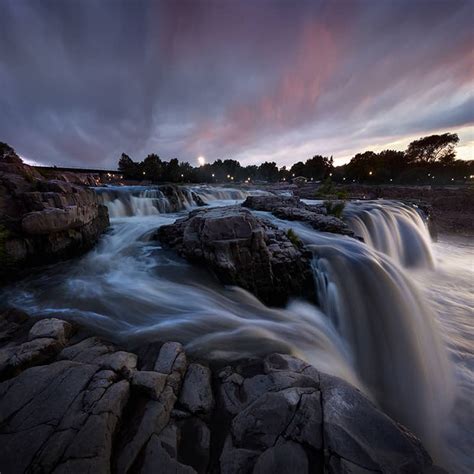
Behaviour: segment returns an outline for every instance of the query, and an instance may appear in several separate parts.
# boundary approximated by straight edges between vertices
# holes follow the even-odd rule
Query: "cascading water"
[[[152,340],[178,340],[186,344],[188,352],[203,358],[231,358],[255,356],[274,351],[294,353],[324,371],[344,378],[364,390],[393,416],[413,429],[437,453],[437,439],[446,420],[451,398],[451,375],[444,348],[438,339],[432,311],[408,274],[393,261],[374,248],[378,244],[369,230],[364,237],[368,245],[351,238],[319,233],[300,223],[279,220],[266,213],[260,213],[281,227],[292,228],[311,247],[320,309],[306,302],[293,302],[285,309],[268,308],[243,289],[224,289],[202,269],[189,265],[147,238],[148,234],[161,225],[171,223],[186,212],[175,213],[193,204],[191,200],[174,201],[167,196],[169,206],[165,203],[161,209],[152,201],[153,210],[126,197],[127,190],[105,188],[100,191],[109,209],[119,208],[112,218],[112,229],[94,250],[75,263],[67,262],[52,266],[4,291],[2,297],[33,315],[59,316],[76,320],[126,344],[133,345]],[[401,207],[394,205],[393,217],[387,218],[399,228],[400,246],[411,245],[423,254],[418,261],[429,261],[430,249],[423,232],[415,232],[408,226],[418,227],[419,221]],[[244,192],[202,187],[189,187],[185,196],[197,195],[209,205],[223,205],[239,202],[245,198]],[[136,199],[160,200],[161,196],[154,190],[133,188]],[[387,246],[387,254],[396,248],[395,259],[402,264],[416,262],[415,256],[398,251],[401,247]],[[375,204],[374,210],[382,216],[390,214],[391,203]],[[377,216],[372,223],[374,230],[383,220]],[[357,213],[348,206],[346,213]],[[371,213],[367,206],[362,212]],[[117,199],[125,209],[118,207]]]
[[[427,228],[419,212],[414,208],[398,202],[378,200],[380,201],[361,201],[351,202],[346,205],[344,211],[344,218],[356,235],[363,238],[364,242],[371,247],[391,257],[405,267],[415,267],[432,268],[434,263],[431,247],[431,239]]]
[[[163,185],[154,187],[132,186],[121,186],[95,188],[103,204],[107,206],[111,218],[138,216],[149,216],[180,211],[199,205],[232,200],[237,201],[245,199],[247,193],[238,189],[198,186],[191,187],[172,185]]]
[[[434,325],[435,315],[409,276],[389,258],[355,239],[336,235],[316,232],[302,223],[280,220],[264,212],[260,213],[282,228],[292,228],[313,252],[313,265],[319,306],[330,319],[340,336],[349,346],[352,366],[368,390],[386,411],[417,433],[433,451],[438,451],[439,434],[447,418],[452,402],[452,374],[446,351],[439,339],[437,329]]]

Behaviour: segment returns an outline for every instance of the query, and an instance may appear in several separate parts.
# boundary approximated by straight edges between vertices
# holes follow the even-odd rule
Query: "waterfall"
[[[347,219],[358,224],[365,243],[349,237],[320,233],[300,222],[280,220],[268,213],[254,211],[284,229],[293,228],[313,253],[313,265],[319,309],[307,302],[293,301],[284,309],[268,308],[243,289],[224,289],[203,270],[185,262],[145,237],[158,227],[174,221],[173,211],[195,205],[197,196],[208,204],[215,205],[237,202],[245,196],[243,191],[224,188],[162,186],[151,188],[102,188],[97,191],[113,216],[134,216],[114,221],[111,232],[104,236],[97,248],[77,262],[64,262],[6,289],[0,297],[33,315],[66,317],[78,321],[126,344],[139,344],[154,340],[176,340],[185,344],[189,353],[199,358],[218,359],[253,357],[274,351],[294,353],[323,371],[342,377],[361,388],[392,416],[417,433],[433,453],[439,453],[437,442],[447,420],[452,397],[451,369],[444,345],[439,341],[434,314],[404,266],[430,261],[430,249],[421,218],[415,210],[396,203],[363,203],[346,206]]]
[[[316,285],[318,305],[331,322],[339,335],[349,346],[352,366],[366,388],[383,409],[418,434],[433,452],[439,452],[439,436],[447,421],[453,398],[453,382],[450,361],[445,347],[440,339],[434,312],[408,273],[388,256],[353,238],[317,232],[300,222],[292,222],[276,219],[270,213],[258,213],[268,218],[282,229],[292,228],[313,253],[313,269]],[[425,253],[425,246],[410,242]],[[382,221],[374,218],[373,225],[377,226]],[[388,205],[384,210],[385,215],[391,214]],[[394,206],[394,214],[398,215],[399,207]]]
[[[238,202],[245,199],[247,192],[238,189],[201,186],[192,186],[163,185],[154,187],[134,186],[113,186],[94,188],[102,202],[107,206],[111,218],[138,216],[150,216],[181,211],[199,205],[217,204],[221,201],[233,201]]]
[[[363,238],[364,242],[370,247],[388,255],[403,266],[408,267],[432,268],[434,263],[431,247],[431,239],[426,225],[417,209],[398,202],[379,200],[381,201],[358,201],[347,203],[344,212],[344,218],[356,235]]]

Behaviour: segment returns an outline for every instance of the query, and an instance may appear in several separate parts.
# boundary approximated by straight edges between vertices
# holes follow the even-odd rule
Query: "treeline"
[[[217,160],[211,163],[196,167],[175,158],[168,161],[161,160],[157,154],[150,154],[142,162],[135,162],[127,154],[122,154],[118,166],[125,179],[134,180],[145,180],[153,182],[194,182],[198,183],[227,182],[286,182],[301,178],[311,181],[321,181],[329,178],[336,182],[346,183],[355,182],[359,183],[442,184],[472,180],[474,173],[474,161],[456,160],[455,148],[459,141],[457,134],[446,133],[421,138],[412,142],[405,151],[385,150],[379,153],[368,151],[356,155],[345,165],[334,167],[333,158],[317,155],[303,162],[297,162],[288,169],[284,166],[280,168],[273,162],[265,162],[259,165],[241,166],[239,162],[233,159]]]
[[[334,168],[332,159],[321,156],[316,156],[306,161],[297,163],[288,170],[284,167],[278,168],[275,162],[265,162],[259,165],[241,166],[239,162],[232,159],[219,160],[197,167],[192,167],[188,162],[181,162],[176,158],[164,162],[157,154],[150,154],[141,162],[135,162],[127,154],[122,154],[118,166],[119,171],[123,174],[125,179],[140,180],[148,180],[154,182],[232,182],[261,181],[270,182],[287,181],[297,176],[305,176],[317,180],[323,179],[330,175]]]

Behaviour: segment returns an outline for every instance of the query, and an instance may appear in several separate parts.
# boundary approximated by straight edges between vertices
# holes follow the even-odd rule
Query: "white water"
[[[238,189],[203,186],[182,186],[169,185],[155,187],[133,186],[95,188],[98,194],[104,204],[108,206],[110,218],[141,216],[150,216],[180,211],[198,205],[198,198],[205,204],[214,204],[220,201],[224,201],[228,203],[237,202],[246,198],[247,193]]]
[[[434,263],[431,247],[431,238],[420,214],[416,209],[398,202],[379,200],[381,201],[362,201],[349,203],[344,210],[344,218],[356,235],[362,237],[365,243],[369,246],[391,257],[405,267],[418,267],[431,268]]]
[[[76,262],[55,265],[7,290],[4,295],[8,301],[34,315],[54,315],[77,320],[130,345],[152,340],[180,340],[190,353],[209,358],[231,358],[264,354],[273,351],[291,352],[307,360],[323,371],[343,377],[363,389],[397,419],[403,422],[421,436],[439,462],[452,465],[457,462],[456,472],[468,471],[468,454],[463,453],[472,430],[469,424],[461,430],[448,424],[450,405],[454,395],[463,402],[457,404],[454,419],[467,419],[466,410],[469,382],[462,383],[468,387],[460,396],[451,383],[451,365],[440,337],[437,318],[453,307],[446,303],[450,289],[448,283],[426,265],[415,274],[403,270],[397,263],[427,262],[432,249],[423,232],[423,222],[414,218],[401,219],[404,232],[397,234],[384,233],[387,239],[404,238],[404,245],[413,245],[422,251],[423,258],[408,257],[396,245],[395,261],[376,250],[376,237],[371,231],[383,217],[376,216],[373,226],[367,226],[369,246],[350,238],[318,233],[297,222],[290,223],[265,215],[282,227],[292,227],[312,248],[320,309],[303,302],[293,302],[285,309],[268,308],[242,289],[225,289],[211,278],[204,270],[192,267],[147,238],[148,233],[161,225],[173,222],[180,214],[163,214],[154,202],[152,211],[145,203],[134,203],[135,216],[114,218],[111,232],[106,235],[95,250]],[[238,202],[237,194],[218,194],[202,190],[200,197],[213,206]],[[450,321],[452,334],[445,333],[451,346],[458,348],[460,341],[470,348],[469,335],[459,330],[461,323]],[[457,452],[442,450],[438,442],[447,436]],[[433,309],[425,295],[431,287],[439,300]],[[468,303],[463,292],[457,298],[457,305],[464,310]],[[421,292],[412,275],[423,279],[425,290]],[[465,367],[462,371],[472,383],[472,367]],[[390,216],[390,202],[380,216]],[[110,209],[117,205],[115,198],[106,203]],[[137,199],[159,199],[145,194]],[[464,313],[458,317],[466,324]],[[128,202],[126,196],[118,202]],[[394,215],[400,213],[395,205]],[[183,203],[183,208],[193,204]]]

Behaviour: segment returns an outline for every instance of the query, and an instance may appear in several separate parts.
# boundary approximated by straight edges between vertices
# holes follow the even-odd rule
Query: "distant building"
[[[307,183],[308,179],[306,177],[302,176],[300,176],[292,178],[292,183],[297,184],[297,185]]]

